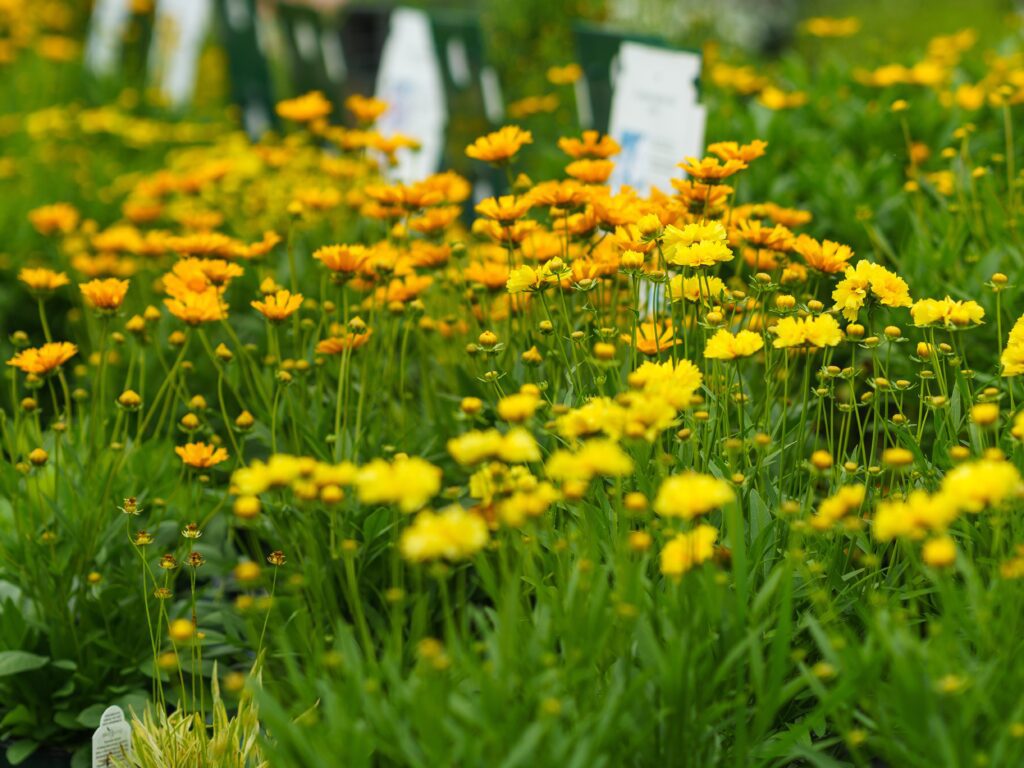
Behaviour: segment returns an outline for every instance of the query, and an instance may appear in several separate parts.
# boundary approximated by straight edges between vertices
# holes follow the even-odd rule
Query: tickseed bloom
[[[541,457],[540,450],[530,431],[517,426],[504,435],[495,429],[483,431],[472,431],[451,439],[447,443],[448,452],[460,465],[469,466],[488,460],[495,459],[510,463],[521,463],[539,461]]]
[[[354,116],[359,123],[366,124],[371,124],[375,122],[386,112],[389,107],[388,103],[383,100],[358,94],[354,94],[345,99],[344,107]]]
[[[821,502],[816,515],[810,519],[811,526],[816,530],[821,531],[829,530],[837,523],[846,519],[848,515],[859,510],[864,501],[866,493],[866,487],[860,484],[843,486],[833,495]]]
[[[280,101],[276,106],[276,112],[281,118],[301,123],[305,123],[326,117],[332,110],[332,105],[320,91],[314,91],[292,99]]]
[[[732,260],[733,255],[726,242],[728,234],[720,221],[712,220],[688,224],[681,228],[671,225],[665,228],[663,236],[663,247],[666,260],[673,265],[687,267],[712,266],[718,263]]]
[[[727,141],[714,143],[708,146],[708,152],[719,157],[723,162],[732,160],[747,163],[764,155],[768,144],[762,140],[756,139],[747,144],[741,145],[734,141]]]
[[[874,538],[883,542],[898,538],[921,539],[928,533],[943,533],[957,517],[957,507],[946,493],[930,494],[923,490],[915,490],[904,500],[897,499],[880,502],[874,516],[872,530]]]
[[[720,329],[708,340],[705,350],[705,357],[712,359],[731,360],[751,356],[763,347],[763,340],[762,336],[752,331],[742,330],[735,335],[725,329]]]
[[[832,294],[835,305],[834,309],[841,311],[844,317],[850,321],[856,320],[859,311],[864,305],[870,293],[881,305],[892,307],[909,307],[912,303],[907,284],[902,278],[879,265],[862,260],[852,267],[848,267],[845,271],[843,280],[838,283]]]
[[[538,291],[557,279],[556,275],[551,272],[550,268],[546,265],[539,268],[533,268],[526,264],[513,270],[506,281],[506,288],[509,294]]]
[[[418,457],[397,456],[392,462],[381,459],[375,459],[358,470],[354,480],[360,502],[364,504],[396,504],[403,512],[410,513],[421,508],[440,491],[442,473],[439,468]]]
[[[579,64],[574,63],[570,63],[563,66],[553,66],[548,69],[546,74],[548,81],[554,85],[568,85],[573,83],[580,79],[583,75],[583,71]]]
[[[805,234],[800,234],[793,242],[793,250],[802,257],[807,266],[813,269],[826,274],[833,274],[847,270],[849,260],[853,257],[854,253],[850,247],[828,240],[819,241]]]
[[[210,468],[227,460],[229,456],[226,449],[220,448],[200,442],[175,447],[175,452],[181,459],[184,464],[193,468],[200,469]]]
[[[367,329],[360,333],[347,332],[343,335],[328,337],[321,340],[316,344],[315,351],[319,354],[338,355],[347,350],[355,350],[365,345],[369,342],[373,332],[372,329]]]
[[[31,224],[41,235],[48,236],[55,234],[66,234],[72,232],[78,224],[80,216],[78,210],[70,204],[64,203],[58,203],[37,208],[29,212],[28,217]]]
[[[335,273],[353,274],[363,269],[370,257],[370,252],[364,245],[355,245],[341,244],[339,245],[329,245],[318,248],[313,254],[313,258],[321,262],[326,268]]]
[[[191,620],[185,619],[176,619],[170,623],[168,631],[170,639],[176,643],[184,643],[190,641],[194,636],[195,632],[195,628]]]
[[[23,283],[34,293],[44,295],[52,292],[58,288],[69,284],[69,279],[65,273],[43,268],[23,268],[19,271],[18,279]]]
[[[7,363],[26,373],[42,376],[51,373],[72,357],[78,352],[77,346],[69,342],[52,342],[37,348],[27,348],[16,353]]]
[[[220,291],[213,287],[199,292],[187,291],[174,298],[168,298],[164,300],[169,312],[175,317],[189,325],[197,325],[221,320],[227,318],[227,306],[223,299]]]
[[[716,299],[722,296],[727,290],[725,283],[719,278],[711,275],[685,277],[681,275],[676,275],[670,279],[670,293],[673,301],[685,300],[694,303],[700,300]]]
[[[533,143],[533,138],[531,132],[522,130],[516,126],[505,126],[499,130],[478,138],[475,142],[466,148],[466,155],[471,158],[491,163],[500,164],[511,160],[523,145]]]
[[[702,159],[688,157],[685,162],[680,163],[676,166],[681,168],[692,178],[705,182],[716,182],[731,176],[748,167],[746,162],[736,159],[730,159],[723,162],[717,157],[706,157]]]
[[[423,562],[442,559],[453,562],[468,559],[485,547],[489,540],[487,524],[482,517],[459,506],[451,506],[438,513],[425,511],[418,514],[411,525],[403,532],[399,542],[399,548],[404,558],[412,562]]]
[[[1003,377],[1011,377],[1021,375],[1024,371],[1024,314],[1015,323],[1009,334],[1007,346],[1004,350],[1000,360]]]
[[[129,281],[113,278],[97,279],[80,285],[80,289],[87,304],[91,307],[102,312],[111,312],[117,310],[123,302],[129,286]]]
[[[1017,468],[1012,464],[1003,460],[982,459],[974,462],[962,464],[951,470],[943,479],[941,486],[941,492],[950,498],[959,509],[971,513],[977,513],[987,508],[998,506],[1007,501],[1024,496],[1024,483]]]
[[[781,319],[770,329],[776,337],[773,342],[774,348],[787,348],[809,346],[813,348],[835,347],[843,340],[842,332],[837,321],[830,315],[821,315],[812,317],[802,318],[790,316]]]
[[[595,476],[616,477],[626,476],[633,471],[633,462],[618,444],[611,440],[593,439],[583,444],[575,453],[564,449],[556,450],[546,461],[546,471],[549,478],[560,481],[569,481],[588,482]]]
[[[733,501],[735,497],[733,490],[727,482],[715,477],[695,472],[687,472],[667,477],[662,483],[654,502],[654,510],[660,515],[668,517],[679,517],[688,520],[711,512]]]
[[[911,306],[911,315],[915,325],[920,327],[925,326],[962,327],[981,324],[985,314],[984,308],[974,301],[957,301],[947,296],[943,300],[923,299],[916,302]]]
[[[508,223],[521,218],[532,208],[532,199],[528,196],[504,195],[496,198],[492,197],[486,198],[476,205],[475,210],[480,215],[490,219],[504,223]]]
[[[663,574],[672,577],[679,577],[691,570],[696,566],[709,560],[714,555],[714,545],[718,536],[718,530],[712,526],[701,524],[691,531],[678,534],[665,545],[660,554],[660,569]]]
[[[582,133],[582,138],[563,137],[558,140],[558,146],[563,152],[576,159],[592,158],[599,159],[606,159],[619,153],[622,147],[610,136],[606,134],[601,134],[595,130],[587,130]]]
[[[654,356],[680,342],[675,338],[673,327],[669,322],[659,323],[652,320],[639,325],[637,330],[636,349],[648,356]],[[632,334],[621,334],[620,339],[631,346],[633,342]]]
[[[287,290],[280,290],[267,296],[264,301],[252,301],[251,305],[272,322],[280,322],[291,316],[301,307],[304,297],[300,294],[293,294]]]
[[[947,534],[926,540],[922,548],[922,559],[927,565],[938,568],[949,567],[955,563],[957,551],[954,540]]]

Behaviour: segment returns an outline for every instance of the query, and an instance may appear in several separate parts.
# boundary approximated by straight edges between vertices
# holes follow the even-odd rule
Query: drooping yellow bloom
[[[710,359],[733,360],[752,355],[763,348],[763,339],[761,335],[747,330],[742,330],[734,335],[726,329],[720,329],[708,340],[705,350],[705,357]]]
[[[531,131],[524,131],[517,126],[505,126],[499,130],[478,138],[475,142],[466,148],[466,154],[471,158],[491,163],[501,163],[509,161],[520,150],[523,145],[532,143],[533,139]]]
[[[264,301],[252,301],[251,305],[272,322],[280,322],[294,314],[301,307],[304,297],[300,294],[293,294],[287,290],[280,290],[267,296]]]
[[[175,452],[181,459],[184,464],[193,468],[202,469],[210,468],[227,460],[229,455],[226,449],[217,447],[201,442],[190,443],[175,447]]]
[[[678,534],[665,545],[660,554],[660,569],[662,574],[673,577],[678,577],[691,570],[696,566],[709,560],[714,555],[714,545],[718,536],[718,530],[712,526],[703,524],[690,531]]]
[[[18,279],[32,291],[39,294],[43,294],[51,292],[62,286],[69,284],[69,279],[65,273],[45,268],[23,268],[19,271]]]
[[[279,102],[276,106],[276,112],[281,118],[301,123],[305,123],[326,117],[332,110],[332,105],[320,91],[313,91],[301,96]]]
[[[984,308],[975,301],[957,301],[948,296],[941,300],[929,299],[923,299],[916,302],[911,306],[911,315],[915,325],[921,327],[925,326],[962,327],[981,324],[985,314]]]
[[[111,312],[116,310],[122,305],[129,286],[129,281],[112,278],[96,279],[80,285],[80,289],[87,304],[94,309],[104,312]]]
[[[78,350],[77,346],[69,342],[55,342],[45,344],[38,348],[29,348],[18,351],[6,364],[15,367],[26,373],[34,374],[40,376],[51,373],[76,354]]]
[[[425,511],[418,514],[412,524],[402,534],[399,545],[403,557],[412,562],[422,562],[441,559],[453,562],[468,559],[486,546],[489,539],[487,524],[480,515],[457,506],[451,506],[439,513]]]
[[[711,512],[735,500],[735,494],[731,486],[725,481],[709,475],[689,471],[682,474],[668,477],[662,482],[654,502],[654,510],[660,515],[667,517],[679,517],[688,520]]]

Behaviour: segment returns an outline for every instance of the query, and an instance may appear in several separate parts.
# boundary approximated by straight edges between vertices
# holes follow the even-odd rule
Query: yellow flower
[[[418,514],[411,525],[402,533],[399,543],[399,548],[404,558],[412,562],[422,562],[440,559],[455,561],[468,559],[485,547],[490,539],[486,522],[477,514],[457,506],[452,506],[439,513],[425,511]]]
[[[359,469],[354,481],[360,502],[364,504],[396,504],[403,512],[410,513],[421,508],[440,491],[442,471],[423,459],[416,457],[397,456],[392,462],[377,458]]]
[[[228,452],[224,448],[220,448],[200,442],[175,447],[175,451],[185,465],[199,469],[209,468],[225,461],[229,458]]]
[[[583,71],[579,64],[572,63],[562,66],[552,66],[546,72],[548,81],[554,85],[568,85],[574,83],[582,77]]]
[[[690,519],[711,512],[733,501],[735,497],[732,487],[725,481],[709,475],[689,471],[682,474],[667,477],[662,483],[654,502],[654,511],[663,516]]]
[[[509,294],[537,291],[553,278],[545,269],[535,269],[527,265],[523,265],[513,270],[506,281],[506,288]]]
[[[466,154],[471,158],[492,163],[500,163],[508,161],[518,152],[523,145],[532,143],[533,139],[531,132],[522,130],[516,126],[505,126],[499,130],[479,138],[466,148]]]
[[[292,294],[287,290],[280,290],[266,297],[264,301],[252,301],[251,305],[272,322],[279,322],[289,317],[300,308],[304,298],[301,294]]]
[[[33,292],[43,294],[51,292],[62,286],[69,284],[69,279],[65,273],[43,268],[22,268],[19,272],[18,279],[22,282]]]
[[[497,405],[497,413],[502,420],[510,422],[521,422],[533,416],[540,402],[539,396],[529,392],[519,392],[502,398]]]
[[[616,155],[622,150],[619,145],[610,135],[602,134],[595,130],[588,130],[583,132],[581,139],[567,137],[563,137],[558,140],[558,146],[563,152],[576,159],[592,158],[603,159]]]
[[[168,630],[170,639],[176,643],[184,643],[190,641],[193,637],[195,633],[195,628],[192,621],[187,619],[176,619],[171,622]]]
[[[368,343],[373,333],[372,329],[368,329],[360,333],[355,333],[347,332],[343,335],[325,338],[317,342],[315,349],[317,354],[337,355],[349,350],[355,350],[360,348]]]
[[[678,577],[689,571],[694,567],[711,559],[714,553],[714,545],[718,536],[718,530],[711,525],[698,525],[693,531],[678,534],[665,545],[660,554],[660,569],[663,575]]]
[[[701,240],[686,246],[678,245],[669,247],[665,251],[665,258],[671,265],[683,267],[704,267],[730,261],[734,258],[732,251],[724,242],[717,240]]]
[[[358,94],[353,94],[345,100],[344,105],[359,123],[372,124],[388,110],[389,106],[387,102],[373,97],[368,97]]]
[[[77,346],[69,342],[55,342],[46,344],[38,348],[29,348],[19,351],[6,364],[16,367],[25,373],[41,376],[52,372],[76,354],[78,350]]]
[[[915,539],[921,539],[929,532],[944,532],[957,517],[957,508],[947,493],[941,493],[932,495],[922,490],[915,490],[905,499],[890,500],[879,503],[873,519],[873,536],[880,541],[887,541],[900,537]]]
[[[517,197],[513,195],[505,195],[496,198],[492,197],[486,198],[475,206],[475,211],[486,218],[506,223],[522,218],[530,209],[532,205],[531,197],[525,195]]]
[[[1004,460],[983,459],[974,462],[962,464],[951,470],[943,479],[940,490],[950,498],[958,508],[971,513],[977,513],[988,507],[995,507],[1011,499],[1020,498],[1024,493],[1024,486],[1019,472],[1013,464]]]
[[[940,325],[944,327],[960,327],[981,324],[984,318],[985,310],[975,301],[957,301],[948,296],[941,300],[923,299],[916,302],[911,306],[911,316],[916,326],[925,326]]]
[[[96,279],[80,285],[80,289],[87,304],[93,308],[105,312],[116,311],[122,304],[129,286],[129,281],[112,278],[106,279]]]
[[[724,329],[720,329],[709,339],[705,348],[705,357],[712,359],[731,360],[752,355],[763,347],[763,339],[759,334],[746,330],[741,330],[735,335]]]
[[[79,214],[76,208],[67,203],[57,203],[34,209],[28,213],[28,217],[31,224],[41,235],[48,236],[56,233],[67,234],[73,231],[79,222]]]
[[[276,106],[276,113],[284,119],[302,123],[309,122],[326,117],[332,110],[332,105],[320,91],[314,91],[292,99],[280,101]]]
[[[556,450],[546,462],[546,472],[552,480],[587,482],[595,476],[619,477],[631,474],[633,467],[633,461],[613,440],[595,439],[587,442],[574,453],[564,449]]]
[[[350,274],[360,271],[368,262],[370,255],[367,248],[362,245],[354,245],[342,244],[324,246],[317,249],[313,254],[313,258],[319,261],[332,272]]]
[[[855,321],[868,296],[868,290],[883,305],[893,307],[909,307],[912,303],[907,284],[902,278],[879,265],[862,260],[853,267],[848,267],[844,274],[844,279],[838,283],[832,294],[836,310],[840,310],[847,320]]]
[[[859,509],[864,502],[866,491],[865,486],[859,485],[842,486],[835,494],[820,503],[817,514],[810,521],[812,527],[816,530],[822,531],[827,530],[851,513]]]
[[[708,146],[708,152],[718,156],[722,161],[736,160],[747,163],[764,155],[767,147],[767,142],[757,139],[748,144],[740,145],[734,141],[727,141],[714,143]]]
[[[926,541],[922,549],[922,559],[928,566],[943,568],[953,565],[956,559],[956,547],[952,538],[948,535],[942,535]]]
[[[183,291],[177,297],[164,299],[165,304],[172,315],[190,325],[198,325],[202,323],[219,321],[227,317],[227,307],[219,290],[212,287],[201,292]]]
[[[804,318],[790,317],[783,318],[770,329],[776,337],[772,344],[776,348],[800,347],[807,345],[816,348],[833,347],[838,345],[843,339],[842,332],[837,321],[830,314]]]
[[[805,263],[811,268],[827,274],[833,274],[845,270],[854,254],[850,247],[826,239],[820,242],[802,233],[795,240],[793,244],[793,250],[804,258]]]
[[[687,174],[695,179],[706,182],[720,181],[748,167],[746,163],[737,159],[728,159],[723,162],[717,157],[706,157],[702,159],[688,157],[685,162],[679,163],[677,167],[682,168]]]
[[[705,277],[699,276],[685,277],[681,275],[676,275],[670,279],[671,296],[673,301],[679,301],[684,299],[691,302],[696,302],[701,299],[716,299],[722,296],[727,290],[725,283],[719,278],[709,275]]]
[[[808,19],[804,22],[804,29],[810,36],[825,38],[831,38],[848,37],[856,34],[861,29],[861,23],[859,19],[851,16],[842,18],[822,17],[816,17]]]

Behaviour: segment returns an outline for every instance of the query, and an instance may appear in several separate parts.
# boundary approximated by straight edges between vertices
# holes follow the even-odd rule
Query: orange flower
[[[359,334],[347,333],[341,336],[335,336],[326,338],[318,342],[315,349],[317,354],[337,355],[347,350],[355,350],[367,344],[372,334],[372,329],[369,329],[364,332]]]
[[[318,248],[313,254],[313,258],[319,261],[332,272],[341,273],[355,273],[363,268],[369,257],[366,247],[362,245],[338,244],[340,245],[329,245]]]
[[[661,352],[680,342],[674,338],[673,327],[667,323],[660,323],[653,321],[649,321],[640,325],[637,330],[636,348],[647,356],[654,356]],[[622,341],[628,344],[632,344],[632,338],[630,334],[621,334]]]
[[[506,126],[497,131],[481,137],[466,148],[466,154],[471,158],[492,163],[500,163],[508,161],[516,154],[523,145],[532,143],[533,139],[531,132],[522,130],[516,126]]]
[[[112,278],[96,279],[79,286],[87,304],[98,311],[111,312],[117,310],[122,304],[129,286],[129,281]]]
[[[38,293],[48,293],[62,286],[69,284],[69,280],[66,274],[45,268],[22,268],[19,272],[18,278],[32,291]]]
[[[293,294],[287,290],[279,290],[275,293],[267,296],[264,301],[252,301],[251,305],[272,322],[279,322],[289,317],[300,308],[304,297],[300,294]]]
[[[320,91],[314,91],[292,99],[279,102],[276,107],[277,114],[284,119],[302,123],[324,118],[332,112],[332,105]]]
[[[580,65],[575,63],[571,63],[563,66],[556,66],[550,67],[547,71],[547,77],[548,81],[555,85],[569,85],[574,83],[582,77],[583,71]]]
[[[48,236],[56,233],[66,234],[75,229],[79,220],[79,212],[72,206],[65,203],[52,204],[31,210],[28,215],[31,224],[41,235]]]
[[[725,161],[735,160],[745,164],[764,155],[768,143],[761,140],[755,140],[748,144],[742,145],[732,141],[715,143],[708,146],[708,151]]]
[[[514,221],[521,218],[530,210],[532,203],[529,197],[525,196],[516,197],[512,195],[507,195],[496,198],[492,197],[486,198],[476,205],[475,210],[478,214],[487,218],[505,223]]]
[[[605,184],[614,169],[614,162],[610,160],[592,159],[580,159],[569,164],[566,168],[567,175],[582,182],[590,184]]]
[[[594,158],[605,159],[621,152],[621,147],[611,136],[599,134],[597,130],[588,130],[583,132],[582,139],[563,137],[558,140],[558,146],[564,152],[575,159]]]
[[[204,469],[212,467],[227,460],[229,455],[225,448],[217,448],[202,442],[197,442],[175,447],[175,451],[185,465],[199,469]]]
[[[382,100],[357,94],[353,94],[345,100],[344,105],[352,114],[358,122],[365,124],[372,124],[387,111],[389,107],[388,103]]]
[[[685,162],[677,164],[690,176],[701,181],[717,181],[731,176],[748,167],[745,162],[733,159],[727,160],[723,163],[716,157],[700,159],[688,157]]]
[[[7,361],[7,365],[14,366],[26,373],[38,375],[44,375],[53,371],[76,354],[78,350],[76,345],[69,342],[55,342],[46,344],[38,348],[27,348],[17,353],[14,357]]]
[[[199,292],[185,291],[172,298],[163,300],[171,314],[189,325],[198,325],[202,323],[218,321],[227,318],[227,308],[219,292],[215,287]]]

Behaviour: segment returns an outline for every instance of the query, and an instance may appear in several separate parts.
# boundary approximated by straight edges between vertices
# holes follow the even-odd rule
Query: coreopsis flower
[[[588,158],[606,159],[619,153],[621,148],[614,138],[606,134],[602,134],[595,130],[583,131],[582,138],[563,137],[558,140],[558,145],[561,150],[576,160]]]
[[[306,94],[279,102],[276,106],[276,112],[281,118],[300,123],[307,123],[327,117],[331,112],[333,108],[331,104],[320,91],[313,91]]]
[[[854,254],[850,247],[828,240],[819,241],[805,234],[800,234],[793,242],[793,251],[802,256],[807,266],[825,274],[833,274],[845,270]]]
[[[822,501],[815,516],[811,517],[810,524],[815,530],[822,531],[828,530],[852,513],[858,511],[865,500],[866,490],[865,485],[856,484],[841,487],[835,494]]]
[[[275,550],[267,555],[267,562],[274,567],[280,567],[286,564],[287,559],[282,550]]]
[[[370,340],[373,332],[371,328],[359,333],[348,331],[340,335],[331,336],[318,341],[315,350],[317,354],[336,355],[341,354],[347,350],[356,350],[367,344]]]
[[[335,273],[350,275],[354,274],[364,269],[370,257],[369,252],[365,245],[355,244],[340,244],[320,247],[313,254],[313,258],[321,262],[326,268]]]
[[[526,292],[533,292],[541,289],[552,282],[556,278],[546,267],[534,268],[527,265],[523,265],[513,270],[506,281],[506,288],[509,294],[516,294]]]
[[[840,311],[847,320],[854,321],[867,300],[870,292],[880,304],[891,307],[909,307],[912,303],[906,282],[901,278],[880,265],[862,260],[852,267],[847,267],[844,273],[844,279],[838,283],[832,294],[835,309]]]
[[[96,279],[80,285],[80,289],[87,304],[91,307],[101,312],[114,312],[122,305],[129,286],[129,281],[115,278],[106,279]]]
[[[77,346],[69,342],[51,342],[36,348],[26,348],[16,353],[6,364],[17,368],[25,373],[43,376],[53,372],[78,352]]]
[[[723,162],[732,160],[747,163],[764,155],[768,142],[756,139],[748,144],[741,145],[733,141],[717,142],[708,146],[708,152],[718,156]]]
[[[927,565],[938,568],[944,568],[953,565],[956,559],[957,552],[955,542],[947,533],[927,540],[922,547],[922,559]]]
[[[389,106],[387,102],[373,97],[368,97],[358,94],[354,94],[345,99],[344,107],[354,116],[357,122],[367,125],[374,123],[388,110]]]
[[[732,502],[735,498],[735,493],[728,482],[712,476],[690,471],[682,474],[667,477],[661,484],[653,506],[656,513],[666,517],[679,517],[687,520],[707,514]]]
[[[615,165],[613,161],[600,159],[580,159],[569,163],[565,169],[566,174],[572,178],[587,184],[604,184],[612,174]]]
[[[480,515],[459,506],[451,506],[438,513],[425,511],[418,514],[411,525],[402,533],[399,543],[400,552],[405,559],[415,563],[441,559],[454,562],[470,558],[486,546],[490,538],[486,521]]]
[[[889,541],[895,538],[921,539],[928,533],[943,533],[957,517],[957,508],[952,499],[945,493],[931,494],[923,490],[915,490],[905,499],[894,499],[880,502],[875,512],[872,525],[873,537],[880,541]]]
[[[180,293],[177,297],[164,299],[165,304],[172,315],[190,325],[199,325],[203,323],[220,321],[227,317],[227,306],[223,299],[220,291],[215,286],[200,292],[187,291]]]
[[[563,66],[553,66],[548,68],[546,75],[548,81],[554,85],[571,85],[580,79],[583,75],[582,67],[578,64],[574,63],[570,63]]]
[[[587,188],[575,179],[555,180],[542,182],[536,185],[529,191],[528,196],[535,205],[553,206],[562,209],[576,208],[586,202],[589,194]],[[564,232],[564,224],[555,222],[551,227],[559,232]]]
[[[524,131],[517,126],[505,126],[499,130],[478,138],[475,142],[466,148],[466,155],[471,158],[486,162],[498,164],[510,161],[525,144],[529,144],[533,142],[532,132]]]
[[[706,183],[713,183],[729,177],[748,167],[746,162],[736,159],[730,159],[723,162],[717,157],[706,157],[702,159],[687,157],[685,161],[676,166],[682,169],[691,177]]]
[[[381,459],[375,459],[358,470],[354,481],[360,502],[364,504],[376,504],[389,503],[397,505],[403,512],[410,513],[420,509],[440,491],[442,471],[422,458],[399,456],[391,462]]]
[[[227,460],[229,456],[226,449],[217,447],[201,442],[197,442],[175,447],[175,452],[186,466],[198,469],[210,468]]]
[[[803,25],[805,32],[811,36],[823,38],[833,38],[848,37],[856,34],[861,29],[861,23],[858,18],[850,16],[841,18],[829,17],[815,17],[807,19]]]
[[[593,439],[586,442],[575,452],[563,449],[556,450],[548,459],[545,466],[548,477],[554,480],[563,481],[589,482],[595,476],[614,477],[623,477],[633,472],[633,462],[627,453],[614,441],[602,439]]]
[[[703,524],[697,526],[691,531],[678,534],[665,545],[660,554],[660,567],[661,573],[667,576],[678,578],[698,565],[711,559],[714,553],[714,545],[717,540],[718,530],[712,526]]]
[[[800,91],[787,92],[774,86],[768,86],[763,89],[758,96],[758,103],[767,108],[775,111],[800,107],[806,104],[808,100],[807,93]]]
[[[69,279],[65,273],[45,268],[23,268],[19,271],[18,279],[28,287],[30,291],[39,296],[47,295],[62,286],[69,284]]]
[[[703,240],[684,247],[675,246],[666,251],[665,257],[669,264],[676,266],[693,268],[714,266],[719,263],[731,261],[734,257],[733,253],[724,242],[716,240]]]
[[[76,207],[66,203],[57,203],[33,209],[28,215],[29,221],[39,234],[46,236],[57,234],[67,234],[73,231],[77,225],[80,217]]]
[[[770,329],[776,337],[773,342],[774,348],[787,348],[809,346],[815,348],[820,348],[837,346],[843,340],[843,335],[838,323],[830,314],[804,318],[792,317],[784,317]]]
[[[1021,375],[1024,371],[1024,314],[1015,323],[1009,334],[1008,343],[1002,354],[1000,362],[1002,368],[1001,375],[1006,378]]]
[[[529,196],[504,195],[496,198],[492,197],[486,198],[475,206],[475,211],[486,218],[505,223],[512,222],[525,216],[529,211],[533,203]]]
[[[636,349],[648,356],[654,356],[669,349],[681,341],[675,338],[673,326],[669,321],[660,322],[652,320],[641,324],[637,327]],[[619,338],[624,342],[633,345],[632,333],[622,333]]]
[[[957,508],[970,513],[977,513],[986,508],[996,507],[1007,501],[1021,498],[1024,493],[1024,483],[1017,468],[1008,461],[1002,460],[983,459],[954,467],[944,478],[941,485],[941,492],[948,497]]]
[[[911,316],[915,325],[921,327],[925,326],[962,327],[981,324],[985,314],[984,308],[976,302],[954,300],[948,296],[941,300],[925,299],[915,301],[911,307]]]
[[[269,320],[273,322],[279,322],[288,318],[300,308],[304,299],[303,294],[293,294],[287,290],[279,290],[274,293],[265,297],[263,301],[255,301],[250,302],[252,306]]]
[[[670,279],[670,292],[672,301],[684,300],[695,303],[702,300],[707,301],[711,299],[717,299],[725,294],[727,290],[725,283],[719,278],[715,276],[697,276],[685,277],[681,275],[676,275]]]
[[[733,360],[753,355],[763,347],[763,339],[761,335],[748,330],[741,330],[735,335],[726,329],[719,329],[708,341],[705,348],[705,357],[710,359]]]
[[[644,362],[628,376],[628,383],[631,389],[649,396],[663,398],[675,408],[682,409],[691,405],[697,392],[702,385],[703,378],[701,372],[695,364],[684,358],[675,362],[668,360],[662,363]]]

